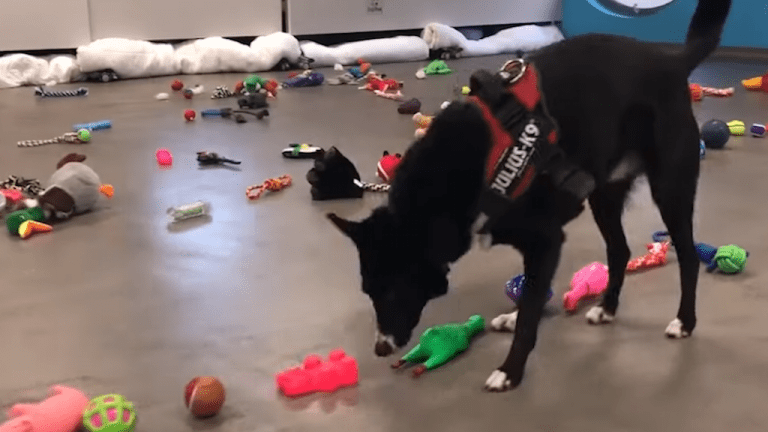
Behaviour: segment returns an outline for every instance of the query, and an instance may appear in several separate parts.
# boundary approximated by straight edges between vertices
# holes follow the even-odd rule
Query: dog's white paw
[[[605,311],[602,306],[594,306],[587,312],[586,317],[588,323],[593,324],[597,324],[610,323],[614,321],[614,316]]]
[[[514,332],[519,311],[517,310],[507,314],[502,314],[493,319],[490,324],[491,328],[496,331],[503,331]]]
[[[665,331],[666,336],[670,338],[678,339],[687,338],[690,334],[683,328],[683,324],[681,320],[676,318],[670,322]]]
[[[503,391],[507,390],[511,388],[511,380],[509,380],[506,373],[499,370],[494,370],[486,381],[485,385],[485,389],[489,391]]]

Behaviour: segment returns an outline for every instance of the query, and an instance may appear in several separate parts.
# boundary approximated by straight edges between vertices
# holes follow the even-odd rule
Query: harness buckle
[[[527,69],[528,65],[526,61],[518,58],[518,59],[509,60],[503,65],[499,72],[499,76],[509,85],[513,84],[522,78],[525,73]]]

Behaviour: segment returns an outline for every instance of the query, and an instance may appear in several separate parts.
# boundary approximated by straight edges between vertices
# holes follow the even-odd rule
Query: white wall
[[[0,0],[0,51],[72,48],[91,41],[90,37],[87,4],[88,0]]]
[[[120,37],[145,40],[150,39],[187,39],[214,36],[226,37],[263,35],[282,30],[281,1],[277,0],[89,0],[92,38]]]
[[[288,32],[297,35],[414,29],[422,28],[433,21],[455,27],[468,26],[558,21],[562,19],[561,0],[483,0],[479,1],[465,0],[376,0],[382,8],[382,13],[371,13],[367,11],[370,0],[288,0]]]

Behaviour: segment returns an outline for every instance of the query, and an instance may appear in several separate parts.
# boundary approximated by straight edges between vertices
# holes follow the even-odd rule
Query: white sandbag
[[[383,63],[417,61],[428,59],[429,55],[429,48],[422,38],[414,36],[400,36],[392,38],[378,39],[347,43],[332,47],[326,47],[311,41],[301,42],[301,47],[305,56],[315,60],[312,66],[333,66],[337,63],[344,65],[356,64],[358,58],[363,58],[366,62],[377,63]]]
[[[182,74],[194,74],[224,72],[238,72],[264,70],[265,65],[253,50],[246,45],[230,40],[219,37],[211,37],[187,42],[178,46],[175,52],[175,56],[180,65]]]
[[[169,44],[160,44],[120,38],[105,38],[77,48],[77,61],[82,71],[86,73],[106,69],[112,69],[122,78],[133,78],[179,74],[181,70],[179,62],[176,58],[173,47]]]
[[[49,58],[49,70],[48,75],[51,81],[55,81],[58,83],[68,83],[73,81],[82,73],[75,56],[69,55],[60,55]]]
[[[426,26],[422,33],[422,37],[431,49],[442,49],[454,47],[462,48],[461,55],[467,57],[493,55],[521,51],[528,52],[565,39],[557,27],[552,25],[546,26],[529,25],[514,27],[503,30],[496,34],[477,41],[467,40],[458,30],[439,23],[433,23]]]
[[[251,42],[250,47],[271,66],[266,69],[272,69],[283,57],[292,63],[296,63],[301,55],[301,49],[298,40],[293,36],[287,33],[281,32],[276,32],[269,35],[258,37]]]
[[[26,85],[52,85],[69,82],[80,72],[73,56],[54,56],[47,58],[39,58],[24,54],[10,54],[0,58],[0,88],[16,87]]]

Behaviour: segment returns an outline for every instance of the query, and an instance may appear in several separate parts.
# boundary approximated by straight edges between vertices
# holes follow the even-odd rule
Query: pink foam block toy
[[[607,288],[608,282],[608,267],[599,262],[595,262],[588,265],[575,273],[571,281],[571,289],[564,294],[564,308],[570,312],[574,312],[577,308],[580,301],[585,298],[599,295]]]
[[[49,397],[38,404],[16,404],[10,409],[8,414],[9,420],[0,426],[0,432],[75,432],[82,423],[83,412],[89,402],[88,398],[79,390],[62,386],[52,386],[49,391]]]
[[[159,165],[164,166],[170,166],[173,160],[171,152],[167,149],[161,148],[156,151],[156,158]]]
[[[355,358],[347,355],[342,349],[337,349],[330,352],[328,362],[324,362],[320,356],[313,354],[306,357],[302,365],[281,372],[276,376],[277,386],[286,396],[294,397],[315,392],[332,392],[340,388],[357,384],[358,380],[358,366]]]

